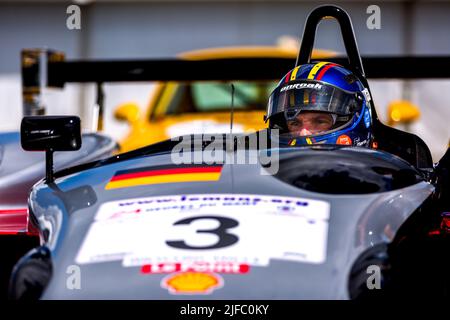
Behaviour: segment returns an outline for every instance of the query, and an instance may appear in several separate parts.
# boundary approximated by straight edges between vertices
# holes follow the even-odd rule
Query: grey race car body
[[[51,253],[53,276],[42,296],[45,299],[170,299],[191,298],[215,299],[349,299],[348,287],[349,275],[358,257],[367,250],[392,241],[400,227],[423,203],[434,191],[434,186],[419,178],[411,184],[402,188],[362,194],[325,194],[301,189],[277,176],[260,174],[261,164],[223,164],[219,181],[157,184],[113,189],[105,189],[115,172],[145,167],[149,170],[171,162],[170,151],[101,166],[57,179],[54,186],[43,184],[36,186],[30,196],[31,209],[41,225],[48,230],[47,245]],[[222,287],[207,294],[176,294],[163,286],[167,273],[144,274],[141,269],[144,263],[130,263],[144,242],[162,240],[159,244],[148,242],[148,250],[142,251],[142,257],[150,261],[188,261],[195,255],[199,261],[212,261],[220,256],[227,261],[243,261],[249,265],[249,272],[241,274],[221,274]],[[184,234],[174,223],[177,219],[208,216],[228,217],[238,220],[239,226],[228,231],[240,239],[227,252],[222,249],[174,249],[163,242]],[[347,148],[335,151],[337,156],[354,157],[356,153],[363,153],[365,157],[375,157],[381,168],[397,166],[397,170],[410,170],[413,175],[414,169],[400,159],[375,151]],[[321,230],[311,230],[320,234],[321,239],[301,235],[284,228],[283,210],[292,210],[291,222],[303,228],[305,215],[322,226]],[[315,203],[312,211],[289,207],[281,209],[263,205],[253,213],[248,210],[255,196],[266,201],[283,201],[288,198],[294,202]],[[216,203],[205,211],[196,208],[186,209],[167,209],[167,203],[174,203],[183,196],[200,198],[201,204]],[[305,150],[290,150],[282,153],[280,161],[287,158],[306,159],[319,159],[325,151]],[[135,214],[113,217],[116,213],[154,208],[147,215],[168,214],[171,218],[159,221],[156,216],[152,226],[152,218],[140,220]],[[69,290],[67,286],[67,269],[78,265],[81,276],[81,290]],[[225,212],[219,203],[228,196],[236,199],[229,201]],[[252,251],[241,252],[240,242],[253,246]],[[246,214],[254,214],[251,229],[247,225]],[[99,216],[102,206],[107,208],[108,219]],[[277,248],[281,255],[270,256],[271,247]],[[82,190],[86,192],[78,192],[77,199],[70,196],[71,190]],[[141,231],[155,232],[155,227],[161,235],[154,237]],[[317,251],[324,251],[324,256],[316,260]],[[218,239],[208,238],[205,243],[215,243]],[[191,241],[195,241],[195,229],[193,225]],[[293,239],[298,242],[296,247],[288,242]],[[269,239],[267,243],[256,243],[264,238]],[[151,200],[161,203],[152,207]],[[266,262],[254,263],[257,258]],[[155,245],[159,250],[150,250]],[[148,223],[143,229],[142,223]]]

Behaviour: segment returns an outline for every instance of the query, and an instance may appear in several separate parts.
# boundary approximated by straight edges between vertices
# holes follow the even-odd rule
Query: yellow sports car
[[[129,123],[132,129],[120,143],[122,153],[128,151],[177,136],[194,133],[212,133],[229,132],[230,128],[231,93],[231,82],[234,86],[234,105],[233,132],[249,132],[259,130],[265,127],[263,117],[266,108],[267,100],[272,90],[276,85],[276,80],[272,81],[206,82],[173,82],[157,83],[145,115],[141,115],[139,107],[133,103],[124,103],[115,110],[115,118]],[[180,55],[181,59],[196,60],[242,58],[295,58],[298,52],[296,48],[290,48],[271,46],[258,46],[256,47],[235,47],[206,49],[188,52]],[[313,55],[314,59],[328,58],[334,56],[334,52],[322,50],[314,50]]]

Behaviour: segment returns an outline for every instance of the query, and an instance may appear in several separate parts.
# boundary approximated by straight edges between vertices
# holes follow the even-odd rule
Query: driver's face
[[[311,135],[330,130],[333,125],[333,117],[329,114],[320,112],[308,111],[304,111],[297,116],[295,120],[288,121],[287,125],[290,133],[299,136],[304,136]]]

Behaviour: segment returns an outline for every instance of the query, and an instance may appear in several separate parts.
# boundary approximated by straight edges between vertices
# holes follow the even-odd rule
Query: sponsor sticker
[[[180,272],[202,272],[234,274],[243,274],[248,273],[250,269],[250,265],[246,264],[231,262],[222,261],[214,262],[190,261],[192,262],[168,262],[152,264],[146,264],[141,267],[141,274],[158,274]]]
[[[371,123],[370,118],[370,114],[367,108],[364,113],[364,123],[366,127],[366,128],[370,128],[369,127]]]
[[[347,135],[340,135],[337,139],[336,144],[343,145],[351,145],[352,143],[352,142],[351,138]]]
[[[367,102],[370,102],[371,101],[371,97],[368,89],[366,88],[362,90],[362,94],[363,93],[365,97]]]
[[[298,84],[293,84],[285,86],[286,87],[281,88],[280,92],[282,92],[294,89],[301,89],[305,88],[321,90],[323,86],[324,85],[322,85],[318,83],[296,83]]]
[[[223,279],[219,275],[212,273],[187,272],[183,273],[179,273],[172,275],[170,275],[162,279],[161,283],[161,287],[169,290],[169,293],[174,294],[211,294],[215,290],[223,286]]]
[[[323,263],[326,257],[329,211],[329,203],[325,201],[293,197],[239,194],[192,194],[186,195],[150,197],[109,202],[102,205],[96,215],[77,254],[76,262],[81,264],[111,261],[122,261],[123,267],[147,267],[141,270],[147,273],[160,272],[164,270],[185,271],[206,271],[220,273],[239,273],[246,269],[241,265],[256,266],[267,266],[272,258],[309,263]]]

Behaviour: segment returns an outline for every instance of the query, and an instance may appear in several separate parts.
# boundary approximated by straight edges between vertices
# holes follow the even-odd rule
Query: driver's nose
[[[312,133],[311,131],[306,128],[303,128],[300,132],[300,136],[304,136],[311,135]]]

